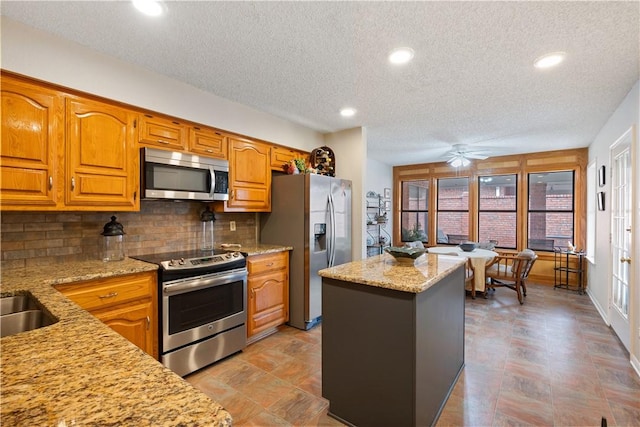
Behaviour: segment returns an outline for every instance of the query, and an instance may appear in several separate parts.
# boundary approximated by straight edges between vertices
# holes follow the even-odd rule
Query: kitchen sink
[[[10,296],[0,298],[0,337],[4,337],[54,324],[58,321],[41,307],[42,306],[32,295],[22,295]]]

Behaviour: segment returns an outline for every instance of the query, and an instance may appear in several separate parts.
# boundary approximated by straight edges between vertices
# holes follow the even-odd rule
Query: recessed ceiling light
[[[349,108],[344,108],[340,110],[340,114],[344,117],[351,117],[355,115],[356,112],[357,111],[353,108],[347,107]]]
[[[566,56],[566,52],[554,52],[549,54],[544,55],[538,58],[534,62],[534,66],[541,69],[548,68],[555,66],[562,62]]]
[[[134,7],[142,13],[149,16],[159,16],[163,14],[165,10],[165,7],[162,1],[156,0],[132,0]]]
[[[400,47],[392,50],[388,57],[389,61],[394,64],[404,64],[410,61],[414,57],[414,53],[413,49],[406,47]]]

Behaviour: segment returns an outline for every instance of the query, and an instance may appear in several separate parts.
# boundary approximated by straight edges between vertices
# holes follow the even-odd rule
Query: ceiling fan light
[[[462,156],[461,163],[463,167],[468,167],[470,164],[471,163],[470,160]]]
[[[450,162],[451,166],[455,167],[456,168],[460,167],[462,164],[462,160],[460,157],[456,157]]]

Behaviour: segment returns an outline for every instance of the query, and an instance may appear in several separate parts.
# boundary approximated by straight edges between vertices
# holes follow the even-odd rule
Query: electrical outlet
[[[230,231],[236,231],[236,222],[234,221],[230,221]]]

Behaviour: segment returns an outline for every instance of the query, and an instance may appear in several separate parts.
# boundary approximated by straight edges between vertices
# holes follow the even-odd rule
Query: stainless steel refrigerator
[[[272,212],[261,214],[261,243],[291,246],[289,284],[289,324],[299,329],[308,330],[321,320],[321,277],[316,273],[321,269],[351,261],[351,181],[326,176],[311,174],[273,176],[272,182]]]

